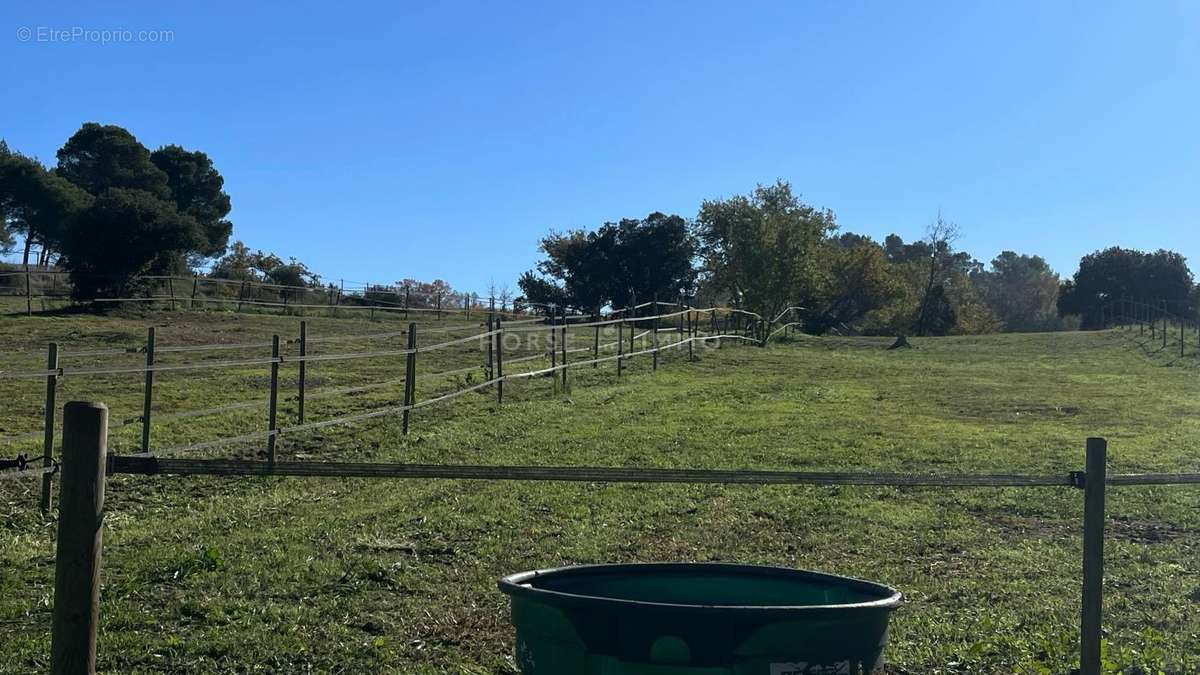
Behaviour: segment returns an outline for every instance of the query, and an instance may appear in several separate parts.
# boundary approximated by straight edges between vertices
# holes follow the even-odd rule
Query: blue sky
[[[0,134],[13,147],[52,163],[56,149],[84,120],[123,125],[151,148],[171,142],[209,153],[226,179],[236,236],[251,246],[302,259],[328,279],[371,281],[440,277],[467,291],[513,280],[537,261],[536,239],[551,228],[588,227],[657,210],[694,217],[701,200],[748,192],[757,184],[786,178],[808,203],[833,209],[844,231],[915,238],[940,210],[963,228],[960,246],[985,261],[1004,249],[1041,254],[1062,274],[1073,272],[1081,255],[1104,246],[1170,247],[1200,264],[1200,4],[1192,2],[1065,2],[499,3],[110,2],[6,3],[0,10],[0,72],[6,91]],[[170,42],[39,41],[39,29],[171,30]]]

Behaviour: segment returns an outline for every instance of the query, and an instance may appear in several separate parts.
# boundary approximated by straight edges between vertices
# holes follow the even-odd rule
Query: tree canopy
[[[68,181],[48,170],[37,160],[10,150],[6,144],[0,143],[0,215],[3,219],[3,237],[11,248],[15,243],[15,237],[20,236],[24,242],[23,263],[28,264],[30,251],[34,244],[41,246],[41,262],[47,261],[51,253],[61,252],[62,240],[80,212],[90,204],[91,196]]]
[[[91,298],[100,293],[123,294],[135,274],[182,272],[224,252],[233,227],[226,217],[231,209],[230,197],[223,191],[223,179],[206,154],[169,144],[152,153],[124,128],[88,122],[82,125],[57,152],[57,165],[51,172],[35,160],[0,146],[0,206],[7,240],[23,237],[26,261],[32,244],[40,244],[44,263],[51,252],[61,252],[60,263],[71,272],[75,297]]]
[[[605,223],[595,231],[575,230],[564,233],[553,232],[542,239],[539,247],[545,257],[537,266],[537,270],[524,273],[518,280],[524,302],[539,305],[563,305],[593,311],[607,304],[626,307],[636,297],[639,301],[674,298],[691,290],[694,280],[693,261],[696,249],[687,221],[679,216],[655,212],[642,219],[627,219]]]
[[[1161,249],[1151,253],[1117,247],[1112,247],[1087,255],[1081,260],[1079,269],[1070,280],[1063,282],[1059,290],[1057,305],[1060,315],[1079,315],[1083,320],[1083,328],[1097,327],[1102,323],[1101,309],[1105,303],[1116,300],[1129,299],[1145,302],[1166,302],[1175,312],[1187,306],[1193,287],[1193,277],[1182,254]]]
[[[704,273],[709,284],[718,293],[726,293],[733,304],[771,318],[792,303],[804,303],[814,297],[819,279],[818,253],[825,237],[837,228],[832,211],[809,206],[800,201],[787,182],[779,181],[771,185],[759,185],[751,194],[703,202],[696,220]]]

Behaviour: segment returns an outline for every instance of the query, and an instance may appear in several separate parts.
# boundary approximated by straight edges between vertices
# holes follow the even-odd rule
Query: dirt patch
[[[1176,524],[1119,517],[1113,517],[1106,522],[1105,537],[1111,539],[1116,539],[1146,544],[1157,544],[1169,542],[1184,537],[1200,535],[1200,531],[1193,530]],[[977,517],[1005,535],[1045,538],[1079,535],[1083,524],[1066,521],[1047,520],[1034,517],[1002,514],[978,513]]]

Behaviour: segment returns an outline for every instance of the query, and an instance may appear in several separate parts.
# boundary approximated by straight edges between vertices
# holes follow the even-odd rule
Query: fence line
[[[1102,438],[1088,438],[1085,470],[1046,474],[908,474],[873,472],[801,472],[770,470],[674,469],[582,466],[464,465],[389,463],[345,463],[298,461],[282,463],[225,459],[175,459],[144,454],[136,456],[105,455],[107,409],[100,404],[72,403],[66,406],[64,418],[65,460],[72,468],[62,486],[56,565],[56,584],[53,633],[55,646],[61,638],[81,639],[90,653],[83,655],[94,662],[99,601],[100,537],[96,536],[95,523],[102,520],[102,498],[106,476],[119,474],[158,475],[270,476],[482,480],[510,480],[761,485],[838,485],[955,488],[995,488],[1068,487],[1080,489],[1083,495],[1083,530],[1081,601],[1079,645],[1081,675],[1100,675],[1102,667],[1102,641],[1105,502],[1107,485],[1200,484],[1200,474],[1107,474],[1107,442]],[[59,620],[89,602],[93,605],[81,621]],[[329,423],[323,422],[300,426],[316,429]],[[273,438],[278,430],[259,432]],[[361,418],[386,412],[372,411]],[[462,395],[466,390],[446,395]]]
[[[17,377],[46,378],[49,388],[47,410],[54,410],[50,397],[54,386],[63,376],[81,376],[139,374],[145,375],[143,414],[108,424],[111,431],[140,423],[142,430],[142,455],[152,455],[151,424],[264,408],[265,402],[270,420],[277,419],[279,401],[297,403],[297,424],[279,426],[273,420],[268,430],[166,448],[158,452],[171,454],[267,439],[272,450],[278,436],[389,415],[404,414],[494,385],[501,403],[503,382],[562,372],[562,384],[566,387],[568,369],[626,360],[652,354],[656,369],[659,351],[688,347],[688,359],[693,358],[691,343],[728,340],[757,342],[756,338],[731,333],[701,334],[697,317],[702,311],[717,312],[725,309],[684,310],[634,318],[586,324],[562,324],[551,318],[535,320],[541,324],[516,331],[500,320],[489,318],[488,325],[496,328],[428,345],[420,345],[411,339],[411,348],[313,355],[306,353],[306,344],[326,341],[320,337],[308,337],[301,320],[301,339],[279,340],[278,335],[270,342],[219,343],[157,347],[150,328],[145,346],[103,351],[115,354],[146,354],[146,365],[83,367],[59,367],[42,370],[0,372],[0,379]],[[199,409],[155,414],[152,421],[154,378],[156,372],[215,370],[268,365],[272,370],[270,397]],[[488,362],[444,371],[416,374],[414,361],[401,378],[306,393],[304,366],[308,363],[397,356],[413,357],[418,353],[435,351],[477,341],[488,344]],[[450,377],[479,370],[489,375],[485,381],[420,401],[407,392],[405,404],[305,424],[303,411],[305,401],[386,388],[403,383],[409,393],[416,381]],[[552,357],[552,367],[504,374],[500,367],[502,336],[506,332],[532,333],[545,330],[553,334],[563,330],[562,363],[557,363],[557,349],[508,360],[510,365]],[[188,353],[258,349],[265,346],[299,342],[300,355],[282,355],[276,347],[271,356],[241,359],[226,359],[175,364],[155,363],[156,356],[163,353]],[[600,326],[660,321],[678,317],[680,328],[648,329],[637,335],[630,331],[629,352],[623,351],[624,338],[600,344],[599,337]],[[301,367],[297,394],[278,397],[278,365],[296,363]],[[567,329],[594,327],[594,346],[567,348]],[[417,324],[410,324],[408,330],[326,337],[339,340],[408,336]],[[49,418],[44,430],[0,439],[1,443],[18,443],[53,434],[53,418]],[[680,332],[680,339],[667,344],[657,344],[657,332]],[[654,338],[653,345],[634,352],[633,344],[648,335]],[[567,355],[590,352],[592,357],[568,362]],[[430,330],[439,333],[473,328],[460,326]],[[46,461],[52,461],[53,441],[46,450]],[[617,354],[600,355],[616,345]]]

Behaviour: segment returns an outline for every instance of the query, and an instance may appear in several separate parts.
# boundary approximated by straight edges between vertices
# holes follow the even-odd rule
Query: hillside
[[[713,560],[779,564],[880,580],[904,591],[910,603],[895,616],[888,659],[896,672],[1064,672],[1071,668],[1078,624],[1080,494],[1068,488],[955,489],[669,486],[501,482],[121,477],[110,479],[102,597],[101,669],[111,672],[513,672],[506,599],[495,589],[495,578],[513,571],[583,562]],[[883,338],[795,338],[764,349],[742,346],[667,355],[656,373],[641,356],[618,381],[612,363],[572,371],[569,392],[540,377],[507,384],[502,407],[488,388],[414,413],[413,433],[405,437],[392,416],[285,438],[281,456],[366,461],[932,472],[1063,472],[1082,467],[1085,437],[1109,438],[1112,471],[1199,471],[1200,402],[1193,360],[1176,361],[1121,331],[924,339],[911,350],[886,351]],[[1200,491],[1193,488],[1113,488],[1109,502],[1105,617],[1112,664],[1194,672],[1200,662]],[[65,354],[137,346],[154,324],[159,345],[252,344],[297,335],[297,317],[157,313],[144,315],[12,317],[0,320],[6,370],[39,369],[47,340],[61,341]],[[0,481],[0,626],[0,672],[43,670],[48,658],[54,526],[39,516],[34,481]],[[222,406],[265,396],[262,365],[219,371],[164,373],[156,383],[156,415]],[[262,428],[263,408],[175,419],[154,426],[155,449],[200,442]],[[140,414],[140,375],[114,374],[62,380],[58,401],[91,397],[111,404],[113,422]],[[404,374],[403,357],[312,363],[313,392],[387,381]],[[6,381],[0,438],[39,430],[44,381]],[[314,400],[307,413],[313,421],[396,403],[398,385]],[[309,318],[309,336],[337,337],[400,330],[403,320]],[[427,373],[469,368],[482,362],[478,343],[418,356]],[[417,335],[457,337],[479,331],[478,321],[422,320]],[[395,337],[318,342],[331,354],[402,347]],[[422,382],[423,398],[480,379],[473,371]],[[247,358],[240,348],[201,354],[165,352],[162,363]],[[74,357],[79,367],[140,363],[144,355]],[[113,430],[114,451],[136,452],[139,424]],[[257,447],[245,444],[198,452],[252,457]],[[35,439],[3,447],[2,454],[40,447]],[[541,346],[524,342],[513,356],[535,355]],[[283,368],[281,388],[291,393],[295,374]]]

